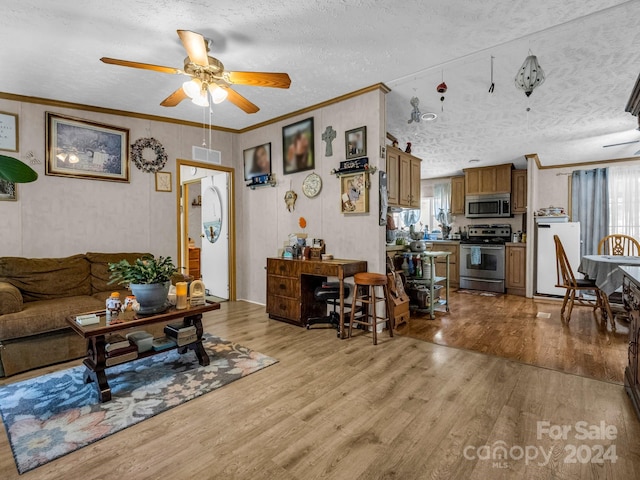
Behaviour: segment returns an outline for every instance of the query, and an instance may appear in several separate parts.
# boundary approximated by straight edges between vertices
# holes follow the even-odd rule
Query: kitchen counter
[[[448,240],[423,240],[426,245],[434,244],[437,245],[452,245],[456,246],[460,244],[460,240],[452,240],[446,239]],[[400,252],[407,251],[407,252],[411,251],[409,244],[405,245],[392,245],[386,244],[386,252]]]

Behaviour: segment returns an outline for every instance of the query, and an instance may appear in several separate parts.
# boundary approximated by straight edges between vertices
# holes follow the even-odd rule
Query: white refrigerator
[[[581,278],[577,271],[581,259],[580,222],[565,222],[561,223],[545,222],[545,218],[536,218],[536,235],[536,294],[564,296],[566,289],[555,287],[557,280],[556,261],[554,235],[558,235],[562,243],[572,269],[576,278]]]

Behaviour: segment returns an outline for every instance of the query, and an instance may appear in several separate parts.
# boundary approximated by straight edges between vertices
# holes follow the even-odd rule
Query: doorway
[[[178,243],[178,267],[182,273],[193,273],[201,277],[208,294],[218,300],[236,300],[235,233],[235,216],[233,187],[235,169],[195,161],[177,159],[177,184],[181,187],[177,189]]]

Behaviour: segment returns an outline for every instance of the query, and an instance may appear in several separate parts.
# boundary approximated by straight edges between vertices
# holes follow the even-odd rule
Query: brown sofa
[[[119,286],[108,284],[110,276],[107,264],[125,259],[131,262],[145,253],[89,253],[62,258],[40,258],[0,257],[0,376],[8,376],[31,369],[82,357],[86,351],[86,341],[66,325],[65,317],[92,310],[104,309],[106,298],[114,291],[119,291],[122,298],[131,293]]]

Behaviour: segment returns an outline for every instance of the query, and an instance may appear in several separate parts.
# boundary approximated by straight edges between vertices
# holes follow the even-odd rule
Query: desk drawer
[[[274,259],[269,258],[267,261],[267,274],[273,274],[292,277],[297,277],[300,271],[299,266],[300,262],[294,260]]]
[[[267,295],[278,295],[299,299],[300,283],[298,278],[273,275],[268,275],[267,280]]]
[[[275,295],[267,295],[267,312],[271,315],[285,318],[294,321],[299,322],[301,309],[299,300],[289,298]]]
[[[339,268],[337,265],[327,262],[311,260],[312,261],[307,261],[301,262],[300,269],[301,273],[306,274],[321,276],[339,276]]]

